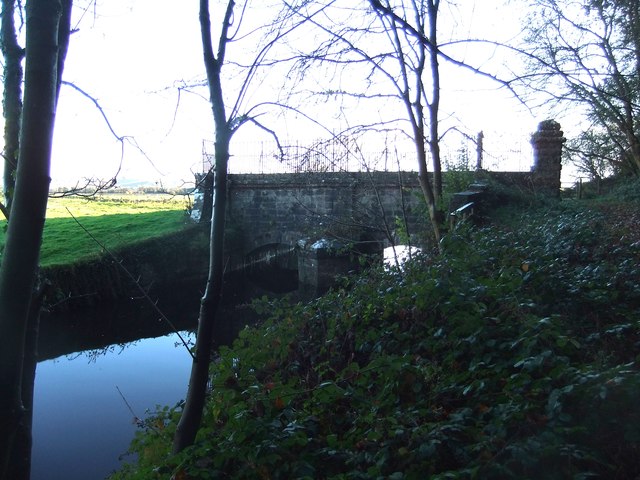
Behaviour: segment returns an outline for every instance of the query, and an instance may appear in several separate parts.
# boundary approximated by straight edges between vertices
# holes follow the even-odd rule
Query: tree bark
[[[22,387],[22,400],[24,412],[17,430],[7,471],[7,478],[15,480],[29,480],[31,469],[33,399],[36,369],[37,365],[37,345],[40,313],[44,295],[44,288],[39,288],[39,293],[32,298],[28,319],[23,362]]]
[[[4,148],[3,152],[4,164],[3,182],[5,215],[7,219],[10,213],[15,186],[15,176],[18,160],[20,125],[22,110],[22,90],[23,72],[21,63],[24,56],[24,51],[18,43],[15,25],[15,0],[2,0],[2,14],[0,26],[0,47],[3,53],[4,65],[3,114],[5,122],[4,129]]]
[[[186,401],[174,438],[173,449],[175,454],[194,443],[201,421],[206,398],[210,362],[213,343],[213,328],[215,323],[222,294],[222,287],[224,271],[224,236],[227,196],[227,169],[229,157],[229,146],[232,132],[227,121],[221,83],[221,69],[223,65],[228,31],[231,21],[231,15],[235,4],[233,0],[229,0],[220,38],[217,59],[214,55],[211,38],[211,28],[208,0],[200,0],[200,20],[204,59],[216,132],[215,141],[214,191],[210,237],[210,258],[207,284],[201,303],[195,349]]]
[[[14,439],[25,412],[22,395],[22,381],[26,331],[37,269],[46,211],[51,153],[55,115],[58,71],[58,31],[62,9],[60,1],[50,0],[30,0],[26,6],[26,41],[25,90],[16,181],[11,218],[8,228],[0,273],[0,384],[5,389],[0,398],[0,478],[5,479]]]
[[[60,0],[62,11],[59,19],[58,38],[57,68],[56,87],[56,95],[55,100],[57,104],[62,83],[62,76],[68,50],[71,32],[71,19],[73,3],[73,0]]]
[[[434,234],[436,246],[439,253],[442,253],[442,248],[440,242],[442,238],[440,228],[436,201],[433,189],[429,179],[427,164],[426,153],[424,147],[421,148],[416,141],[416,149],[418,160],[418,178],[425,201],[427,205],[429,215],[432,226],[432,230]],[[414,135],[417,140],[423,139],[421,145],[425,145],[426,141],[423,126],[416,129],[414,127]]]
[[[437,26],[437,19],[439,4],[439,0],[427,0],[427,13],[429,25],[429,49],[430,69],[432,84],[432,99],[428,106],[429,115],[430,133],[429,145],[431,153],[434,173],[434,194],[436,206],[444,207],[441,205],[443,192],[442,177],[442,165],[440,153],[439,122],[440,92],[440,75],[438,59]]]
[[[37,291],[32,296],[27,319],[23,359],[21,394],[24,413],[19,423],[7,469],[7,478],[29,480],[31,469],[32,433],[33,403],[34,386],[37,362],[37,350],[39,326],[41,307],[45,297],[46,281],[39,279]],[[64,64],[69,44],[72,4],[72,0],[61,0],[62,13],[59,19],[55,102],[58,102]],[[19,142],[15,142],[18,147]]]

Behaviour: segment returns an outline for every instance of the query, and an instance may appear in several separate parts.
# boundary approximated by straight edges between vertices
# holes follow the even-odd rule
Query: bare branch
[[[141,147],[133,136],[121,136],[116,133],[104,110],[96,98],[78,86],[71,82],[62,80],[61,84],[70,87],[91,101],[98,110],[112,135],[121,145],[121,153],[120,162],[116,173],[114,176],[115,179],[121,170],[124,158],[124,148],[125,142],[135,148],[138,152],[142,154],[149,163],[158,173],[162,175],[162,173],[151,159]]]
[[[87,198],[94,197],[99,193],[115,186],[117,182],[117,175],[107,180],[92,178],[87,178],[83,179],[83,183],[77,182],[74,187],[60,191],[50,192],[49,194],[49,198],[62,198],[72,196]]]
[[[231,0],[227,3],[227,7],[224,18],[222,24],[222,28],[218,45],[218,51],[217,62],[219,67],[223,65],[225,61],[226,48],[230,38],[228,35],[228,31],[232,24],[233,20],[233,10],[235,6],[235,2]]]
[[[112,135],[120,142],[124,141],[125,137],[118,135],[113,128],[109,120],[102,107],[96,98],[91,95],[84,90],[73,83],[68,81],[62,80],[62,84],[70,87],[91,101],[100,113],[108,128]]]
[[[286,22],[282,20],[274,26],[275,33],[272,37],[258,52],[255,57],[246,74],[242,83],[234,105],[229,116],[233,118],[239,114],[241,106],[248,92],[248,87],[252,84],[252,80],[255,76],[259,68],[271,66],[269,63],[265,64],[263,63],[269,51],[276,45],[282,42],[284,38],[295,30],[308,19],[305,18],[300,21],[294,23],[290,25]],[[328,7],[322,6],[317,10],[307,16],[311,19],[322,11]],[[295,13],[287,17],[286,21],[296,15]],[[282,63],[281,59],[278,63]]]

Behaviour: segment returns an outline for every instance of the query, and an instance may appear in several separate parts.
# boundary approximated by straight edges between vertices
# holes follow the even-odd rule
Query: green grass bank
[[[41,263],[47,279],[53,284],[47,300],[63,309],[91,306],[129,296],[137,289],[119,265],[125,266],[140,282],[141,286],[160,285],[192,278],[204,273],[202,257],[206,255],[206,232],[199,226],[188,222],[185,198],[160,195],[112,195],[106,194],[89,199],[69,197],[49,200],[41,253]],[[0,245],[4,242],[5,228],[0,230]],[[116,256],[117,261],[104,251],[103,246]]]
[[[48,207],[41,254],[41,263],[43,267],[74,264],[96,258],[103,253],[102,249],[91,237],[88,232],[109,249],[115,251],[126,245],[130,245],[185,229],[187,204],[183,198],[157,195],[137,195],[117,196],[103,195],[90,200],[77,198],[50,199]]]

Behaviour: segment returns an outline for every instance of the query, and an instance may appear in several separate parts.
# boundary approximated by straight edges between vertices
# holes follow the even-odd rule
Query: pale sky
[[[197,2],[182,2],[177,9],[175,2],[147,0],[113,0],[109,2],[98,2],[95,20],[91,11],[86,14],[79,25],[79,31],[72,36],[63,78],[89,93],[100,102],[117,135],[133,137],[152,163],[130,144],[125,143],[122,178],[130,177],[173,183],[182,179],[191,181],[190,167],[200,162],[202,138],[211,138],[212,122],[208,102],[198,97],[183,93],[174,121],[178,98],[177,90],[171,88],[175,81],[202,78],[203,72],[197,6]],[[114,175],[120,162],[121,144],[114,139],[99,112],[90,101],[71,88],[63,86],[58,110],[52,166],[52,182],[67,184],[78,176],[107,176]]]
[[[129,179],[162,182],[166,187],[193,180],[192,171],[202,169],[202,141],[213,139],[213,124],[210,107],[206,98],[182,91],[178,110],[178,92],[174,85],[181,81],[190,82],[204,78],[198,17],[198,1],[177,2],[166,0],[99,0],[94,10],[85,13],[78,25],[79,31],[72,35],[63,78],[88,92],[99,101],[117,135],[133,137],[148,159],[133,146],[125,142],[123,163],[119,179],[124,182]],[[84,177],[109,177],[117,171],[121,155],[121,146],[112,136],[98,111],[90,101],[68,86],[63,86],[58,108],[52,164],[52,184],[69,186]],[[525,149],[520,167],[526,169],[530,165],[528,137],[543,118],[536,118],[526,111],[506,92],[496,92],[496,86],[470,74],[443,66],[443,101],[469,133],[484,130],[487,149],[492,143],[504,145],[518,136]],[[465,2],[464,23],[445,25],[440,39],[448,37],[447,28],[458,35],[461,30],[473,37],[488,32],[502,40],[517,33],[519,24],[501,0]],[[232,150],[239,151],[262,135],[255,129],[248,129],[235,136]],[[457,55],[464,60],[482,59],[486,55],[468,47]],[[295,121],[277,125],[291,141],[297,135]],[[258,95],[267,95],[266,82]],[[234,51],[230,49],[227,59],[233,60]],[[76,5],[76,19],[83,13]],[[492,60],[487,58],[481,61],[488,66]],[[216,24],[217,17],[213,14],[212,23]],[[212,6],[223,3],[213,0]]]

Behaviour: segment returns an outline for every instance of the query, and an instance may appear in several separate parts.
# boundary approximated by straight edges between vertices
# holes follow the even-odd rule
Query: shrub
[[[137,464],[125,468],[114,478],[322,478],[343,479],[376,478],[414,479],[491,478],[637,478],[640,423],[634,403],[640,381],[636,355],[640,337],[637,251],[616,243],[622,226],[608,222],[603,214],[582,210],[571,204],[541,211],[528,211],[509,225],[457,230],[446,238],[445,254],[437,258],[418,257],[399,273],[373,268],[312,303],[291,305],[261,299],[255,307],[271,317],[259,327],[244,330],[232,348],[223,348],[211,368],[212,389],[197,444],[177,457],[167,455],[178,409],[161,409],[134,441],[133,450],[140,456]]]

